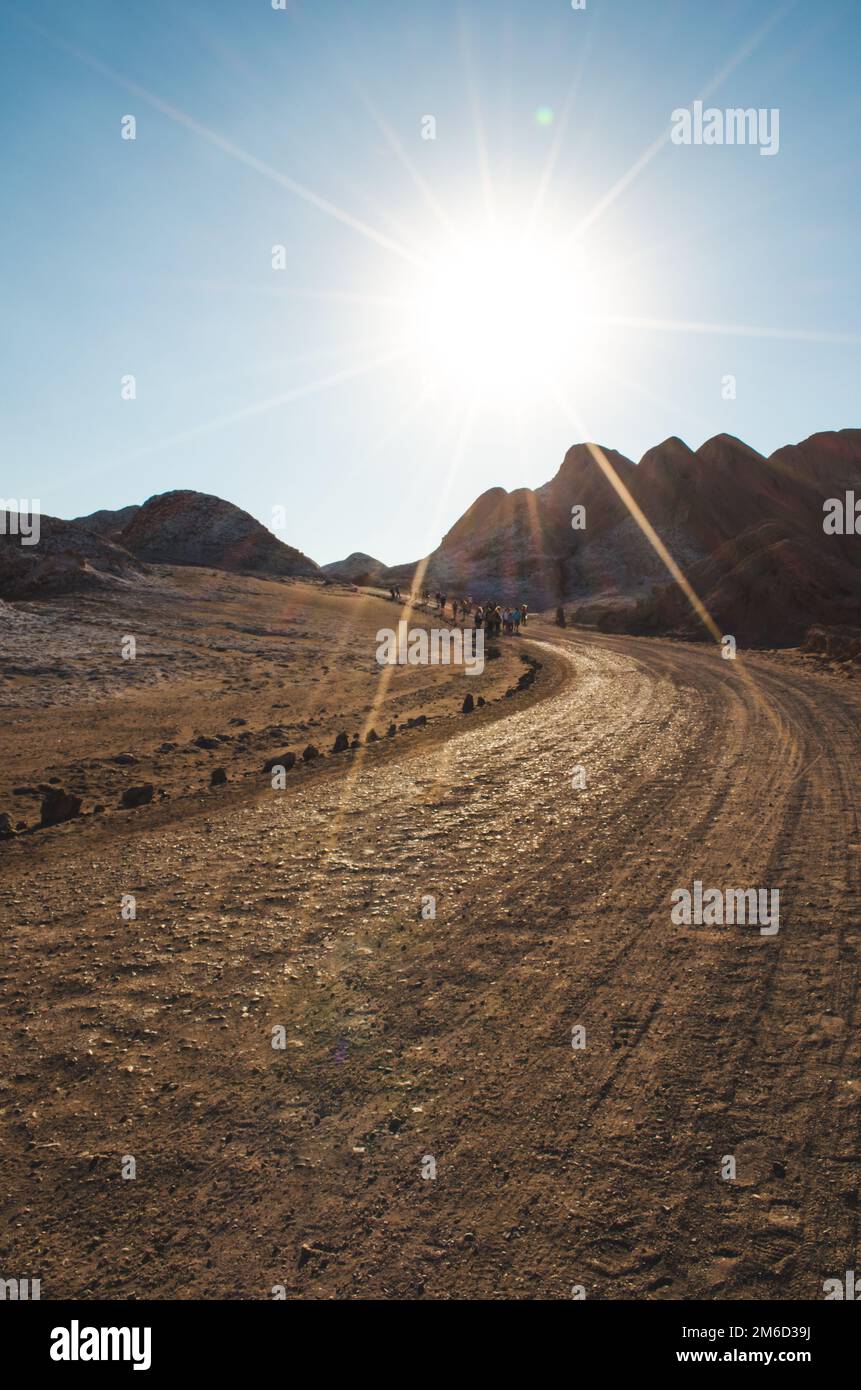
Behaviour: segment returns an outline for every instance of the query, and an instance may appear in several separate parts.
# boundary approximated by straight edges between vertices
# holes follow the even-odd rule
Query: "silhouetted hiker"
[[[566,627],[566,619],[564,609],[562,605],[558,605],[556,613],[556,624],[562,628]]]
[[[521,618],[523,626],[527,626],[527,617],[528,605],[525,603],[521,603]]]

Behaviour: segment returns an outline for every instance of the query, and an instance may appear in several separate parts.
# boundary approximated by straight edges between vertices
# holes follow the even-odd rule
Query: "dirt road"
[[[861,1148],[859,697],[852,684],[759,656],[724,662],[716,649],[640,639],[553,635],[547,627],[536,698],[343,763],[251,799],[208,803],[178,822],[144,809],[123,837],[96,823],[14,845],[4,854],[2,1006],[2,1272],[42,1278],[42,1297],[268,1297],[277,1285],[290,1297],[569,1297],[575,1284],[590,1298],[822,1298],[822,1281],[858,1267]],[[780,932],[764,937],[755,926],[673,926],[670,893],[699,879],[705,886],[779,889]],[[136,896],[136,921],[120,919],[121,894]],[[574,1026],[585,1028],[585,1048],[571,1047]],[[136,1177],[122,1178],[124,1156],[135,1158]]]

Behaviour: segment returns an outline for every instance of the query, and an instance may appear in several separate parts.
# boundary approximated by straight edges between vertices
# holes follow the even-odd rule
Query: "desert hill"
[[[41,515],[39,544],[23,546],[9,517],[0,534],[0,597],[12,599],[144,581],[157,582],[148,572],[149,564],[190,565],[263,575],[312,577],[320,574],[317,564],[299,551],[279,540],[250,514],[222,499],[185,489],[154,496],[145,503],[113,511],[101,511],[70,521]]]
[[[146,568],[126,550],[75,523],[43,515],[39,519],[40,531],[38,544],[23,546],[10,521],[14,514],[6,513],[5,523],[0,529],[0,596],[7,599],[37,598],[43,594],[131,585],[144,581]]]
[[[132,504],[123,508],[115,510],[100,510],[85,516],[74,518],[75,523],[98,535],[111,539],[115,539],[129,523],[140,508],[138,504]]]
[[[824,501],[854,488],[861,495],[861,429],[817,434],[765,457],[729,434],[715,436],[695,451],[675,436],[647,451],[638,464],[611,449],[600,450],[621,486],[641,510],[724,629],[748,641],[797,641],[811,622],[861,623],[861,544],[855,536],[826,536],[822,529]],[[426,560],[425,586],[504,601],[527,597],[534,609],[570,603],[578,619],[621,630],[701,632],[700,625],[589,446],[580,443],[568,450],[555,477],[538,489],[489,489],[472,504]],[[408,584],[417,567],[413,564],[394,567],[383,575]],[[572,506],[586,507],[585,529],[571,529]]]
[[[121,544],[138,558],[154,563],[206,566],[219,569],[293,576],[318,574],[319,570],[315,562],[296,549],[279,540],[251,515],[233,504],[213,496],[189,490],[177,490],[153,496],[138,509],[118,537]]]
[[[360,552],[354,552],[343,560],[324,564],[321,568],[323,572],[333,578],[364,585],[374,585],[380,583],[386,567],[382,562],[367,554]]]

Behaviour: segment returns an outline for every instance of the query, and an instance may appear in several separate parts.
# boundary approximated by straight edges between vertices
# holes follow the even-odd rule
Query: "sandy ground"
[[[467,717],[441,709],[425,729],[304,768],[280,793],[250,781],[22,837],[2,849],[1,1268],[42,1280],[42,1297],[267,1298],[278,1285],[292,1298],[566,1298],[577,1284],[592,1298],[821,1299],[823,1281],[858,1266],[861,1066],[857,685],[783,657],[722,661],[716,650],[656,640],[590,636],[537,623],[529,629],[542,669],[530,690]],[[673,926],[669,894],[699,878],[707,885],[780,889],[780,932],[765,938],[752,926]],[[194,726],[221,730],[232,707],[262,728],[253,688],[222,692]],[[121,920],[120,895],[136,895],[137,920]],[[573,1026],[586,1028],[586,1048],[571,1048]],[[725,1155],[736,1159],[735,1180],[720,1177]],[[136,1178],[122,1179],[124,1155],[136,1158]],[[356,598],[332,597],[342,613]]]
[[[6,606],[0,619],[0,712],[15,728],[0,764],[0,810],[23,828],[38,825],[42,788],[57,784],[82,798],[84,814],[116,814],[124,788],[151,782],[157,798],[187,796],[209,786],[212,769],[223,766],[230,782],[257,788],[264,762],[285,750],[300,756],[309,743],[328,754],[339,731],[364,740],[372,726],[380,736],[414,718],[448,716],[460,710],[467,690],[490,701],[501,699],[525,671],[518,640],[489,644],[502,655],[486,662],[484,674],[467,677],[456,668],[399,666],[383,671],[376,659],[376,631],[396,627],[406,608],[370,593],[297,581],[258,580],[206,570],[154,567],[155,585],[119,593]],[[420,610],[410,616],[411,625],[432,626],[434,614]],[[135,659],[123,659],[124,638],[135,638]]]

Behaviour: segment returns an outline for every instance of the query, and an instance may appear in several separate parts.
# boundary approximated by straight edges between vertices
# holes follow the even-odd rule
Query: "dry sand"
[[[291,1297],[567,1297],[576,1283],[592,1298],[822,1298],[822,1281],[853,1267],[858,1248],[861,1079],[857,685],[787,658],[723,661],[712,647],[560,631],[538,621],[528,629],[542,666],[531,688],[468,717],[457,713],[465,678],[437,671],[403,672],[395,718],[429,712],[428,727],[297,771],[278,794],[256,775],[268,725],[280,720],[288,748],[362,726],[379,682],[366,641],[394,605],[360,595],[186,573],[175,577],[179,607],[138,611],[142,665],[104,697],[104,665],[116,643],[87,604],[38,658],[74,673],[6,687],[46,693],[25,718],[4,779],[83,766],[88,791],[110,796],[136,767],[105,772],[107,755],[130,748],[169,797],[139,811],[93,816],[4,846],[0,1132],[3,1267],[42,1278],[42,1297],[268,1298],[278,1285]],[[781,931],[769,939],[750,927],[673,927],[669,894],[696,878],[715,884],[780,888]],[[248,754],[189,751],[195,733],[231,732],[230,717],[244,717],[260,742]],[[499,695],[522,667],[516,640],[475,687]],[[210,792],[206,772],[218,757],[232,772],[229,786]],[[263,638],[241,628],[275,625],[298,636]],[[137,920],[121,920],[120,895],[136,896]],[[182,745],[169,759],[151,752],[164,738]],[[737,1180],[720,1179],[724,1155],[736,1157]],[[586,1027],[586,1049],[571,1048],[573,1026]],[[136,1158],[136,1178],[121,1177],[124,1155]]]

